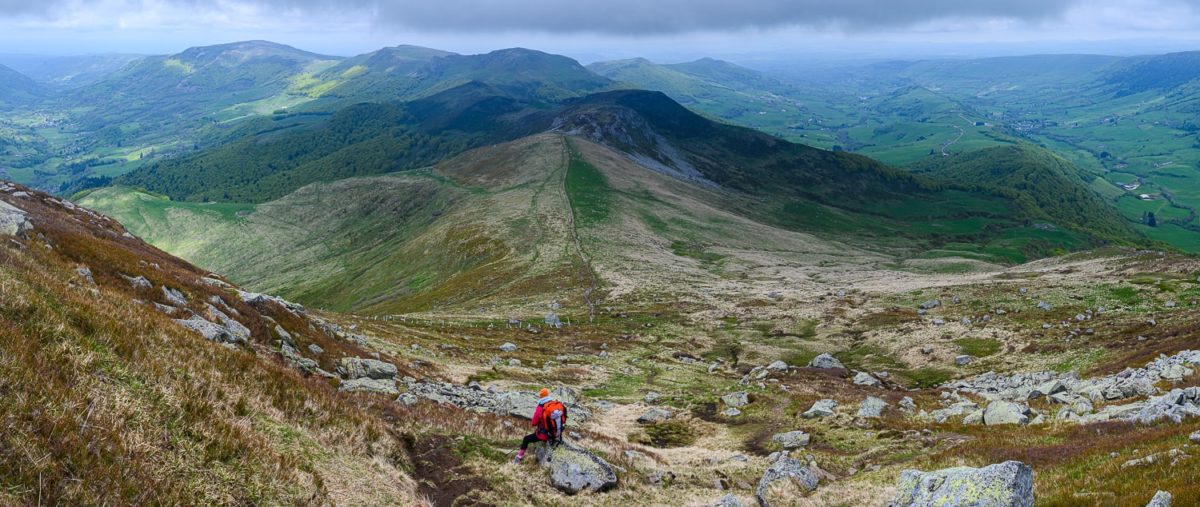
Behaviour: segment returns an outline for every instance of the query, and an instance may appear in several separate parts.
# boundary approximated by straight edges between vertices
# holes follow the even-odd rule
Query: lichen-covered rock
[[[836,401],[831,399],[823,399],[817,401],[806,411],[802,415],[802,417],[807,418],[824,417],[834,415],[836,409],[838,405]]]
[[[362,392],[391,395],[398,395],[399,391],[394,380],[377,379],[369,378],[357,378],[342,382],[339,388],[340,391],[351,392]]]
[[[888,506],[892,507],[1032,507],[1034,503],[1033,488],[1033,472],[1029,466],[1017,461],[1008,461],[980,468],[959,467],[927,472],[912,470],[903,471],[898,482],[896,497]]]
[[[858,417],[871,418],[878,418],[882,416],[882,412],[888,405],[883,399],[871,396],[864,399],[860,404],[859,412],[857,413]]]
[[[811,442],[811,436],[806,432],[797,430],[783,433],[776,434],[772,436],[772,441],[787,449],[793,449],[806,446]]]
[[[671,411],[660,408],[652,408],[641,416],[636,421],[640,424],[651,424],[668,420],[674,415]]]
[[[748,394],[745,392],[740,391],[727,394],[721,397],[723,403],[728,406],[736,408],[741,408],[749,404],[750,400]]]
[[[32,228],[25,211],[0,200],[0,235],[18,236],[22,235]]]
[[[352,379],[367,378],[385,380],[394,379],[398,373],[398,369],[395,365],[386,362],[368,358],[346,357],[340,360],[338,368],[338,372],[348,379]]]
[[[1159,490],[1145,507],[1171,507],[1173,499],[1172,495],[1168,492]]]
[[[721,498],[711,505],[711,507],[745,507],[745,504],[732,494],[727,494]]]
[[[845,367],[841,362],[831,355],[827,353],[822,353],[811,360],[808,366],[813,368],[832,369],[844,369]]]
[[[556,446],[538,445],[537,450],[538,463],[543,467],[549,469],[551,484],[557,489],[568,494],[575,494],[585,490],[600,492],[611,489],[618,484],[618,477],[613,466],[591,452],[569,443],[563,443]]]
[[[983,415],[983,422],[987,425],[998,425],[1013,424],[1024,425],[1029,423],[1031,411],[1027,406],[1012,402],[998,400],[990,403],[986,408]]]
[[[815,472],[806,465],[795,459],[782,454],[766,469],[755,490],[755,497],[761,507],[768,507],[776,500],[794,498],[815,490],[819,483],[819,478]]]
[[[161,289],[164,296],[170,304],[177,306],[186,306],[188,303],[187,297],[180,291],[170,288],[166,286],[162,286]]]
[[[198,316],[194,316],[189,319],[176,319],[175,321],[182,326],[198,333],[206,339],[212,341],[223,343],[236,343],[241,341],[245,341],[245,338],[237,336],[224,327],[206,320]]]
[[[853,384],[873,387],[877,387],[881,385],[881,381],[868,373],[864,372],[857,372],[853,379]]]

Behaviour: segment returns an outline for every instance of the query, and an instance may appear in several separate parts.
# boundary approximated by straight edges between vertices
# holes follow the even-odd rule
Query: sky
[[[465,53],[477,53],[505,47],[526,47],[573,56],[584,61],[641,56],[667,61],[706,56],[758,55],[963,56],[1075,52],[1121,54],[1200,49],[1200,0],[500,0],[0,0],[0,52],[63,55],[117,52],[147,54],[170,54],[189,47],[252,39],[270,40],[325,54],[351,55],[399,44],[414,44]]]

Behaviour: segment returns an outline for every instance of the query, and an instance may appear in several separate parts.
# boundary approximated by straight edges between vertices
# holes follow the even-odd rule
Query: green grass
[[[998,340],[989,338],[961,338],[953,341],[958,345],[963,354],[979,357],[984,357],[993,355],[999,352],[1003,346]]]
[[[572,150],[565,180],[566,191],[576,218],[577,226],[588,227],[598,226],[608,220],[613,202],[613,192],[604,175],[594,166],[581,158]]]

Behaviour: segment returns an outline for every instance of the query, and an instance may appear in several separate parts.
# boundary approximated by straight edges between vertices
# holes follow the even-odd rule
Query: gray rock
[[[674,413],[669,410],[658,408],[653,408],[641,415],[636,421],[640,424],[651,424],[665,421],[673,417]]]
[[[746,507],[745,504],[732,494],[727,494],[712,504],[711,503],[711,507]]]
[[[16,236],[20,236],[32,229],[32,225],[28,219],[27,213],[21,209],[0,200],[0,235]]]
[[[248,340],[251,335],[251,331],[245,326],[238,321],[230,317],[215,307],[206,303],[206,312],[209,320],[217,322],[229,332],[242,340]]]
[[[198,316],[194,316],[189,319],[175,319],[175,322],[186,328],[198,333],[206,339],[212,341],[223,343],[234,343],[246,341],[245,339],[234,335],[229,330],[224,327],[206,320]]]
[[[522,363],[519,359],[514,358],[510,358],[507,362],[508,366],[513,367],[519,367],[523,364]]]
[[[556,446],[537,446],[538,461],[541,467],[549,469],[552,486],[565,493],[573,495],[585,490],[600,492],[611,489],[618,484],[618,477],[613,466],[589,451],[569,443],[563,443]]]
[[[278,297],[268,295],[237,290],[238,295],[242,301],[251,305],[272,303],[281,306],[286,310],[292,313],[304,313],[304,307],[299,304],[290,302]]]
[[[742,411],[737,408],[729,407],[721,413],[727,417],[735,417],[741,415]]]
[[[645,395],[644,400],[646,404],[652,404],[658,401],[662,396],[657,392],[651,391]]]
[[[1196,443],[1200,444],[1200,431],[1195,431],[1189,435],[1189,439],[1192,443]]]
[[[188,299],[182,292],[165,286],[162,286],[161,288],[165,298],[173,305],[178,306],[186,306],[188,303]]]
[[[964,366],[969,364],[973,361],[974,357],[969,355],[959,355],[955,357],[955,364],[960,366]]]
[[[907,411],[911,411],[916,409],[917,407],[913,399],[909,396],[905,396],[900,400],[899,405],[902,410]]]
[[[871,418],[880,418],[883,410],[887,407],[887,403],[882,399],[873,396],[865,398],[860,404],[859,412],[857,413],[858,417]]]
[[[755,490],[755,497],[761,507],[770,507],[772,500],[780,499],[793,499],[809,492],[816,490],[819,484],[819,476],[806,465],[795,459],[787,456],[780,456],[766,469]]]
[[[419,401],[418,397],[410,393],[403,393],[397,398],[397,402],[406,406],[412,406],[416,405]]]
[[[721,400],[725,405],[736,408],[740,408],[744,407],[750,403],[749,397],[747,393],[742,391],[727,394],[721,397]]]
[[[919,309],[926,310],[931,310],[940,307],[942,304],[940,300],[935,299],[924,302],[919,305]]]
[[[308,348],[310,352],[316,355],[321,355],[324,351],[324,349],[318,345],[314,343],[315,344],[308,344]]]
[[[983,414],[983,422],[987,425],[996,425],[1015,424],[1024,425],[1029,422],[1031,412],[1028,407],[1017,403],[1000,400],[989,403]]]
[[[1014,460],[981,468],[959,467],[927,472],[904,470],[899,478],[896,497],[888,506],[895,507],[1030,507],[1034,506],[1033,485],[1033,470],[1027,465]]]
[[[1145,507],[1171,507],[1173,499],[1172,495],[1166,491],[1159,490]]]
[[[81,278],[90,285],[96,285],[93,274],[89,267],[85,266],[80,266],[75,269],[76,275]]]
[[[518,346],[510,342],[506,342],[499,347],[500,350],[504,352],[513,352],[517,350]]]
[[[832,369],[836,368],[841,369],[845,368],[841,362],[828,353],[824,353],[817,356],[811,360],[808,366],[814,368]]]
[[[280,325],[276,325],[274,330],[279,337],[282,342],[290,345],[295,346],[295,342],[293,336]]]
[[[378,360],[368,358],[344,357],[339,361],[338,372],[348,379],[352,379],[367,378],[385,380],[394,379],[398,373],[397,367],[393,364]]]
[[[783,361],[777,360],[766,366],[766,369],[777,372],[786,372],[788,369],[788,365]]]
[[[339,391],[350,392],[362,392],[378,394],[397,395],[399,391],[394,380],[367,378],[364,377],[343,381],[339,387]]]
[[[149,280],[142,276],[132,277],[122,275],[131,285],[134,289],[151,288],[153,285]]]
[[[881,385],[881,381],[866,372],[857,372],[853,379],[853,384],[874,387],[878,387]]]
[[[772,441],[780,445],[786,449],[793,449],[806,446],[811,442],[811,435],[803,431],[797,430],[788,432],[776,434],[772,436]]]
[[[805,418],[824,417],[833,416],[838,405],[837,402],[831,399],[823,399],[817,401],[806,411],[801,416]]]

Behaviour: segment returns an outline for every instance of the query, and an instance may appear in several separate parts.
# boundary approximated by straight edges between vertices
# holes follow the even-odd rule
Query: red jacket
[[[530,425],[536,428],[535,434],[538,439],[542,441],[547,441],[551,437],[542,429],[540,424],[542,420],[544,404],[538,404],[532,417]]]

